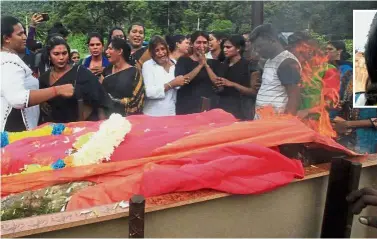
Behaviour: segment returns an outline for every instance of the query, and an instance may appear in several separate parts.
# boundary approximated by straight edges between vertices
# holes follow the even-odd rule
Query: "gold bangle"
[[[127,105],[129,101],[129,98],[123,98],[122,100],[121,98],[121,102],[123,105]]]
[[[167,83],[171,90],[173,88],[170,83],[171,82]]]

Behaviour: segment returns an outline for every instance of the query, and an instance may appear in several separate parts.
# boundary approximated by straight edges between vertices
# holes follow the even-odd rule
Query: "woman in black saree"
[[[41,104],[41,112],[40,123],[52,122],[63,123],[81,121],[92,121],[101,120],[106,118],[105,111],[108,108],[109,100],[108,96],[98,80],[98,78],[83,66],[79,65],[72,66],[68,64],[70,60],[70,50],[69,46],[63,38],[59,36],[51,38],[46,46],[51,65],[51,69],[45,72],[39,79],[40,89],[67,84],[72,84],[74,87],[74,95],[70,98],[57,97],[48,101],[44,104]]]
[[[104,69],[104,78],[101,78],[102,84],[109,96],[112,102],[111,112],[120,114],[124,116],[127,116],[135,114],[141,114],[143,108],[145,96],[145,89],[142,77],[140,71],[135,67],[134,67],[127,62],[130,56],[131,49],[126,40],[119,38],[114,38],[109,45],[106,53],[108,56],[111,64]]]
[[[223,51],[226,57],[224,64],[225,69],[224,73],[224,77],[219,79],[217,85],[224,88],[219,94],[220,98],[218,107],[232,114],[237,118],[243,120],[253,120],[255,99],[257,91],[253,86],[256,80],[254,74],[249,73],[249,61],[242,57],[245,47],[245,41],[242,35],[233,35],[223,39]]]

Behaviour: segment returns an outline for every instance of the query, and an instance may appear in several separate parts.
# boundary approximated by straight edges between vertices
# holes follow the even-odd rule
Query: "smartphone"
[[[44,22],[49,20],[49,16],[48,13],[41,13],[42,19],[43,17],[42,21]]]

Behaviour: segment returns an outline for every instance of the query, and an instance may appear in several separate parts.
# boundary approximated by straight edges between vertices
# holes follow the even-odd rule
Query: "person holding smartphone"
[[[35,40],[36,32],[37,25],[38,25],[44,21],[44,17],[39,13],[35,13],[31,18],[31,19],[28,32],[27,37],[26,43],[27,47],[31,47],[30,46],[33,42]]]
[[[45,89],[39,89],[39,80],[32,76],[32,72],[29,67],[25,64],[19,56],[19,53],[25,52],[26,38],[24,29],[19,20],[11,16],[3,16],[1,19],[1,50],[0,54],[1,64],[1,127],[1,131],[19,132],[32,129],[37,126],[40,112],[39,104],[55,98],[68,98],[72,97],[74,93],[74,89],[73,85],[68,83],[57,86],[46,87]]]

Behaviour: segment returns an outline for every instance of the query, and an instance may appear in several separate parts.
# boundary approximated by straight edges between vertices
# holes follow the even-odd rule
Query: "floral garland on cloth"
[[[47,136],[54,135],[70,135],[72,132],[72,130],[64,125],[65,124],[57,123],[59,124],[55,124],[47,125],[43,127],[33,130],[29,131],[15,132],[6,132],[8,131],[1,132],[1,148],[2,148],[10,144],[23,139],[28,138]]]
[[[119,114],[112,114],[109,119],[102,122],[97,132],[84,134],[77,139],[73,146],[75,152],[69,155],[63,159],[59,159],[50,165],[46,166],[42,166],[37,164],[26,165],[21,173],[31,173],[50,170],[56,170],[68,167],[72,167],[95,164],[102,163],[104,160],[108,162],[116,147],[118,147],[125,137],[131,130],[132,126],[130,122]]]
[[[72,160],[73,166],[91,165],[92,164],[100,163],[104,160],[109,161],[111,156],[114,151],[120,144],[124,139],[125,135],[131,131],[131,123],[127,119],[123,117],[119,114],[112,114],[109,119],[105,121],[100,125],[99,130],[95,133],[89,138],[88,142],[83,145],[82,148],[72,155]]]

